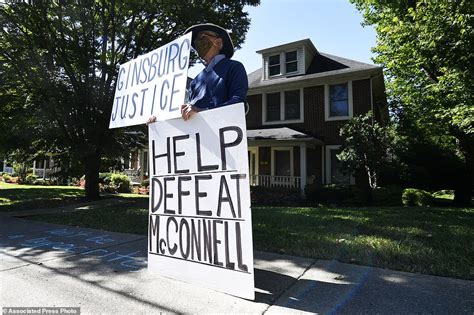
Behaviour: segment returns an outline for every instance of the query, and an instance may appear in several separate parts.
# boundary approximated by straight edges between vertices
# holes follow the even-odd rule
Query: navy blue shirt
[[[210,109],[246,101],[248,86],[248,81],[246,72],[244,67],[240,62],[226,58],[222,55],[216,55],[206,68],[201,71],[192,81],[190,85],[189,103],[202,109]]]

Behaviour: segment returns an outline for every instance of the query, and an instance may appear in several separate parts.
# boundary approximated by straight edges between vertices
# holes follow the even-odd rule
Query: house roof
[[[304,39],[276,46],[271,47],[256,51],[257,53],[261,54],[265,54],[274,53],[282,51],[293,48],[297,48],[303,45],[304,45],[309,48],[309,49],[313,54],[317,54],[318,52],[312,42],[309,38]]]
[[[318,53],[314,57],[305,74],[271,79],[267,80],[262,80],[262,74],[263,72],[261,68],[253,72],[248,75],[249,87],[249,94],[252,94],[252,89],[256,89],[292,83],[300,83],[306,80],[315,80],[335,76],[351,75],[357,73],[366,73],[370,74],[381,71],[381,67],[374,65],[365,63],[324,53]]]
[[[292,129],[287,127],[283,127],[279,128],[273,128],[263,129],[247,130],[247,136],[248,140],[265,140],[288,141],[309,141],[317,143],[321,143],[321,141],[311,136],[301,132]]]

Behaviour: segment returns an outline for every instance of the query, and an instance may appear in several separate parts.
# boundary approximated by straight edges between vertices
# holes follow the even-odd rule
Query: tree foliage
[[[473,25],[474,19],[472,2],[468,0],[442,1],[411,0],[393,1],[351,0],[364,15],[365,24],[374,25],[377,35],[377,45],[373,49],[376,55],[374,61],[384,67],[387,82],[386,86],[391,108],[400,126],[399,130],[407,136],[421,137],[457,154],[464,160],[469,179],[462,181],[459,173],[461,183],[456,195],[465,203],[470,201],[474,172],[474,124],[473,89],[474,49],[473,44],[474,32]]]
[[[382,173],[390,167],[392,167],[396,164],[395,145],[396,141],[395,130],[390,126],[383,126],[374,120],[372,112],[370,112],[365,115],[352,118],[348,123],[341,127],[340,134],[344,141],[341,147],[341,151],[337,156],[341,162],[343,170],[353,173],[362,173],[367,175],[369,182],[369,186],[373,189],[377,187]]]
[[[0,5],[0,74],[2,79],[0,86],[0,130],[5,131],[0,137],[0,146],[4,152],[22,147],[27,148],[36,143],[35,149],[63,153],[67,158],[79,161],[86,176],[86,195],[90,198],[98,198],[98,174],[102,156],[116,157],[128,152],[129,148],[138,140],[129,129],[108,129],[118,68],[120,64],[159,47],[182,35],[186,28],[196,23],[213,22],[231,30],[233,40],[237,47],[243,43],[250,21],[243,9],[244,5],[258,5],[260,0],[223,1],[206,0],[200,1],[142,1],[85,0],[69,4],[63,1],[13,2]]]

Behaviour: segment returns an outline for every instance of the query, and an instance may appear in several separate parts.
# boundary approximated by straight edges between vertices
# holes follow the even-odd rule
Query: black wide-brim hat
[[[188,28],[184,33],[192,32],[192,39],[191,44],[194,49],[196,49],[194,42],[200,32],[205,31],[210,31],[218,34],[221,39],[222,37],[223,43],[223,47],[221,51],[227,58],[231,58],[234,53],[234,46],[230,37],[229,33],[223,28],[217,25],[210,23],[200,24],[194,25]]]

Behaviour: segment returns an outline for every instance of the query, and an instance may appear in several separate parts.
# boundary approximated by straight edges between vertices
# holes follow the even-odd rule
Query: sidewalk
[[[474,282],[470,281],[407,273],[341,263],[334,261],[317,260],[260,252],[255,252],[255,279],[256,301],[248,301],[202,287],[163,277],[147,271],[146,266],[147,239],[143,236],[56,225],[9,217],[0,217],[0,307],[13,307],[17,306],[46,307],[56,306],[71,307],[80,307],[82,313],[130,314],[135,313],[248,313],[252,314],[295,313],[349,314],[372,313],[472,314],[474,310]]]

